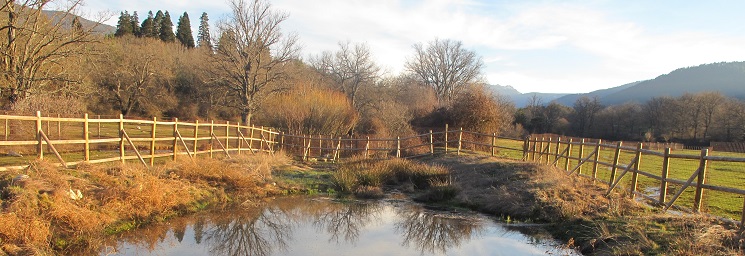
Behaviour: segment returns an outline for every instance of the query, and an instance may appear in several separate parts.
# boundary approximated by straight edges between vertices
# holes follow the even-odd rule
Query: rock
[[[68,192],[69,195],[72,200],[78,200],[83,198],[83,196],[80,190],[74,191],[71,188]]]
[[[18,157],[24,157],[21,154],[13,150],[9,150],[7,154],[7,156]]]
[[[30,178],[29,176],[24,174],[19,174],[21,175],[18,175],[12,179],[11,185],[16,185],[21,186],[25,185],[26,182],[30,180]]]

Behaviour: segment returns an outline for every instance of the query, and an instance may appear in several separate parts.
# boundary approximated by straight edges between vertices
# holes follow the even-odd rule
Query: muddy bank
[[[677,216],[661,213],[659,209],[640,204],[617,192],[605,197],[607,186],[592,183],[589,179],[575,176],[568,177],[563,170],[530,163],[472,155],[448,155],[421,160],[426,163],[444,166],[450,170],[454,185],[460,191],[449,203],[464,206],[512,220],[523,222],[548,223],[553,236],[586,254],[609,255],[644,255],[657,254],[680,255],[734,255],[743,254],[743,238],[737,227],[713,218],[696,215]]]

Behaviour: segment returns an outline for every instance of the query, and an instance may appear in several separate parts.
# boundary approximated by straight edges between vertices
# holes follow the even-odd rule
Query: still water
[[[421,255],[576,255],[576,252],[558,248],[553,240],[534,235],[529,236],[517,231],[520,226],[501,223],[485,215],[469,212],[457,212],[432,210],[406,200],[391,199],[371,201],[350,201],[342,202],[328,198],[291,197],[277,199],[251,205],[203,213],[188,217],[174,219],[166,223],[153,225],[122,234],[109,243],[100,255]],[[534,226],[529,233],[537,233]]]

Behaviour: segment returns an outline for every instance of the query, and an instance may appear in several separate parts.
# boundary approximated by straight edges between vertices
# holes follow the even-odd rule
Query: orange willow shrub
[[[324,89],[301,85],[293,89],[286,93],[276,95],[270,98],[264,103],[262,112],[257,117],[261,122],[273,127],[277,127],[285,129],[291,133],[300,134],[345,134],[352,129],[358,120],[358,116],[351,103],[345,94],[328,89]]]
[[[493,95],[482,86],[476,86],[459,95],[449,111],[451,118],[454,122],[454,127],[461,127],[465,130],[474,131],[484,133],[499,133],[509,127],[513,119],[514,105],[507,100]]]

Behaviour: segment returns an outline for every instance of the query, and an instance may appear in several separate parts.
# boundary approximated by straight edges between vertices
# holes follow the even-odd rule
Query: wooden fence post
[[[285,132],[281,131],[279,133],[279,151],[284,151],[285,149]],[[251,149],[249,146],[249,150]]]
[[[569,171],[570,162],[571,156],[573,139],[571,137],[568,141],[567,146],[567,154],[565,158],[564,170],[567,171]]]
[[[365,143],[365,158],[368,158],[370,155],[370,136],[367,136],[367,141]]]
[[[83,135],[85,143],[84,144],[84,161],[89,163],[90,159],[90,150],[89,129],[89,118],[88,113],[84,114],[84,118]]]
[[[61,130],[62,132],[61,125],[61,115],[59,114],[57,114],[57,119],[58,117],[57,124],[57,136],[58,134],[57,138],[59,139],[62,139]]]
[[[491,145],[491,156],[494,157],[495,155],[496,147],[495,149],[496,143],[496,137],[497,137],[496,133],[494,133],[492,134]],[[525,145],[523,148],[525,152]]]
[[[643,149],[643,143],[640,142],[637,147],[637,149],[635,153],[636,162],[634,164],[631,182],[631,195],[630,195],[632,199],[635,198],[638,184],[638,177],[642,154],[641,150]]]
[[[594,156],[593,166],[592,171],[592,173],[593,183],[596,179],[597,181],[598,164],[602,148],[601,146],[602,142],[602,140],[600,139],[598,139],[596,145],[596,152]]]
[[[150,153],[151,157],[150,158],[150,166],[153,166],[154,164],[155,155],[156,145],[156,136],[157,118],[155,117],[153,117],[153,122],[151,130],[151,136]]]
[[[397,141],[397,144],[396,157],[399,158],[401,157],[401,149],[400,136],[397,136],[396,143]]]
[[[125,161],[124,156],[125,158],[125,150],[124,145],[125,147],[124,128],[124,121],[123,114],[120,114],[119,117],[120,121],[119,122],[119,126],[118,128],[120,140],[119,147],[119,153],[121,162],[124,163]]]
[[[172,159],[174,162],[177,158],[177,154],[178,148],[177,149],[178,143],[178,138],[179,140],[178,133],[178,118],[174,118],[173,131],[173,135],[172,133],[173,138],[172,153],[173,151]]]
[[[703,192],[704,192],[702,185],[706,184],[705,183],[706,174],[708,163],[707,159],[706,159],[709,155],[709,148],[704,148],[701,152],[701,158],[699,167],[701,171],[698,176],[697,184],[696,185],[696,190],[694,200],[694,212],[700,212],[701,207],[702,203]]]
[[[429,137],[430,155],[434,155],[434,146],[433,135],[433,131],[431,130],[429,130]]]
[[[52,134],[51,131],[51,127],[50,129],[51,124],[51,120],[47,120],[46,126],[47,130],[45,134]],[[48,115],[47,118],[48,118],[52,117]]]
[[[229,152],[229,138],[230,122],[228,121],[226,121],[226,136],[225,134],[226,141],[224,147],[226,152]]]
[[[242,148],[243,144],[241,139],[239,137],[237,140],[237,150],[238,150],[237,154],[240,155],[241,153]],[[238,137],[240,133],[241,135],[241,128],[240,121],[238,121],[236,125],[236,134]]]
[[[209,149],[209,154],[210,158],[213,158],[214,144],[214,120],[211,120],[210,127],[209,126],[210,130]]]
[[[462,126],[459,130],[458,142],[457,155],[460,155],[461,150],[462,146],[462,139],[463,129]]]
[[[541,163],[543,159],[542,160],[544,148],[545,137],[542,136],[540,141],[537,159],[536,159],[539,164]]]
[[[336,152],[334,156],[335,161],[336,160],[339,160],[341,155],[341,149],[342,137],[340,136],[339,135],[336,147]]]
[[[448,150],[448,124],[445,124],[444,139],[445,154],[447,154]]]
[[[538,137],[536,137],[533,139],[533,143],[531,153],[531,159],[534,163],[536,159],[536,153],[538,145]]]
[[[39,160],[43,160],[44,155],[43,148],[43,139],[41,135],[42,133],[42,125],[41,112],[37,110],[36,115],[37,119],[36,120],[36,138],[38,143],[37,146],[37,157]]]
[[[580,175],[582,174],[582,167],[580,164],[582,160],[584,157],[584,150],[585,140],[583,137],[580,142],[578,156],[577,164],[579,165],[578,170],[577,170]]]
[[[561,136],[560,136],[557,138],[556,147],[554,151],[554,159],[553,166],[556,167],[560,158],[559,154],[561,143]]]
[[[523,150],[523,154],[522,161],[527,161],[528,159],[529,150],[530,144],[530,140],[531,136],[530,135],[526,137],[525,137],[524,141]],[[495,134],[496,136],[496,133]]]
[[[9,122],[7,117],[5,120],[4,132],[5,140],[6,141],[7,141],[9,137]]]
[[[255,128],[252,124],[250,127],[251,130],[250,135],[249,145],[248,146],[250,150],[253,150],[253,143]],[[305,144],[305,139],[303,136],[303,148]]]
[[[543,147],[545,137],[542,136],[536,143],[537,144],[536,147],[537,147],[535,152],[533,153],[538,155],[534,155],[535,161],[535,162],[539,163],[543,160],[541,159],[542,155]]]
[[[100,138],[101,136],[101,125],[100,118],[101,120],[101,115],[97,115],[97,118],[99,122],[97,122],[97,138]]]
[[[544,152],[546,153],[542,155],[545,156],[546,165],[548,165],[550,162],[551,147],[553,139],[552,137],[549,137],[545,148],[542,152],[546,151]]]
[[[611,169],[610,178],[609,184],[613,184],[615,180],[621,151],[622,143],[620,140],[616,145],[616,148],[614,156],[613,164]]]
[[[199,120],[195,120],[194,131],[194,136],[193,149],[194,155],[196,155],[198,151],[198,143],[199,139],[198,135],[199,125]]]
[[[668,185],[668,177],[670,157],[671,152],[671,148],[667,148],[666,147],[663,155],[662,170],[661,177],[661,182],[659,194],[659,202],[661,205],[665,205],[666,201],[665,203],[667,193]]]

